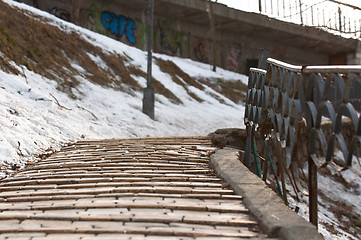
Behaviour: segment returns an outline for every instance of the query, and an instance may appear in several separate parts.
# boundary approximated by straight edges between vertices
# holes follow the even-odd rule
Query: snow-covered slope
[[[244,105],[241,100],[245,90],[234,87],[247,84],[247,76],[217,68],[217,72],[211,71],[211,66],[189,60],[154,53],[153,66],[153,76],[158,90],[156,94],[155,121],[142,113],[142,90],[146,85],[145,73],[147,53],[109,38],[60,20],[47,13],[10,0],[1,0],[0,6],[0,178],[5,177],[27,164],[36,161],[42,154],[59,149],[64,144],[82,139],[96,139],[129,137],[185,135],[205,135],[220,128],[234,127],[243,128]],[[47,33],[40,38],[41,42],[51,33],[59,37],[70,34],[62,40],[65,44],[48,39],[51,47],[42,49],[36,45],[35,36],[41,33],[38,29],[28,32],[24,43],[27,47],[20,51],[22,46],[14,44],[17,40],[10,31],[16,28],[15,21],[1,16],[9,11],[2,8],[2,3],[7,3],[14,9],[21,9],[15,15],[27,16],[19,22],[27,22],[25,26],[40,27],[33,22],[47,23],[40,28]],[[341,229],[339,222],[329,208],[334,206],[320,197],[320,230],[327,239],[357,239],[357,235],[352,236]],[[354,204],[361,201],[359,191],[351,190],[357,194],[350,196],[350,190],[320,175],[319,181],[320,189],[334,200],[339,196],[334,204],[341,202]],[[291,205],[300,207],[300,215],[307,217],[307,198],[302,199],[301,203],[295,201],[289,194]],[[353,179],[351,172],[337,173],[332,171],[332,175],[341,175],[349,182],[360,182],[359,178]],[[235,93],[235,97],[226,94],[227,86]],[[12,29],[5,29],[6,21],[10,21]],[[55,54],[44,55],[55,50],[61,58]],[[85,50],[81,48],[73,49],[78,46],[88,46]],[[45,27],[50,24],[56,30]],[[357,211],[360,207],[352,207]],[[348,197],[349,201],[343,200]]]
[[[172,62],[191,77],[195,79],[220,79],[230,81],[240,80],[246,82],[246,76],[220,69],[213,73],[210,66],[187,59],[183,59],[156,54],[153,61],[153,77],[174,94],[182,102],[176,104],[170,99],[160,94],[156,93],[155,114],[154,121],[142,113],[142,90],[124,91],[94,83],[86,78],[89,74],[80,64],[69,58],[72,68],[78,70],[72,73],[79,83],[72,90],[72,96],[65,92],[59,90],[59,81],[31,71],[27,67],[17,64],[0,52],[1,56],[9,61],[8,63],[21,74],[16,75],[0,70],[0,126],[1,132],[0,143],[0,154],[1,178],[12,170],[23,166],[26,161],[33,161],[35,156],[51,148],[56,149],[65,143],[83,139],[115,138],[149,136],[192,135],[205,135],[219,128],[232,127],[243,127],[244,107],[242,103],[236,104],[216,91],[206,84],[201,83],[203,90],[193,86],[185,87],[173,80],[171,74],[163,71],[157,64],[160,59]],[[76,33],[88,42],[101,49],[104,53],[128,57],[127,65],[131,65],[146,73],[146,64],[147,54],[140,50],[126,45],[122,43],[63,21],[43,12],[23,4],[11,1],[3,1],[16,8],[25,9],[25,14],[57,27],[63,31]],[[89,56],[101,69],[110,69],[99,56]],[[135,74],[131,76],[143,88],[146,84],[146,78]],[[194,95],[203,101],[194,100]]]

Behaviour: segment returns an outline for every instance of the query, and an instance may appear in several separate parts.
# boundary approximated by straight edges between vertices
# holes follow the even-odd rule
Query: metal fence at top
[[[312,26],[327,30],[339,34],[345,34],[345,36],[352,37],[352,36],[361,37],[361,3],[357,0],[288,0],[260,0],[256,1],[242,0],[226,0],[225,3],[232,7],[238,8],[244,11],[257,12],[273,18],[308,26]],[[224,2],[221,0],[217,1],[220,2]]]
[[[304,129],[308,131],[307,142],[308,160],[303,161],[308,163],[308,184],[310,221],[317,226],[317,168],[325,167],[333,161],[336,151],[342,152],[343,160],[343,171],[353,166],[353,157],[360,148],[361,138],[361,117],[355,107],[359,107],[361,79],[361,66],[296,66],[269,58],[267,70],[252,68],[250,70],[246,103],[245,122],[248,132],[244,162],[248,166],[254,164],[258,176],[267,179],[268,165],[270,165],[282,197],[287,205],[287,194],[285,182],[287,176],[295,192],[303,191],[299,181],[299,177],[302,167],[296,156],[300,148],[299,144],[300,132]],[[331,123],[329,133],[326,133],[322,126],[323,119]],[[342,127],[345,122],[349,123],[350,135],[345,134]],[[263,157],[256,151],[259,146],[263,146],[264,152]]]

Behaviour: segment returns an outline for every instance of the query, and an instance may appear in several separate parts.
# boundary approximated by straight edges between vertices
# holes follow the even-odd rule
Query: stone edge
[[[323,239],[322,235],[317,231],[316,227],[304,219],[285,205],[280,197],[271,189],[258,177],[254,174],[238,160],[239,150],[228,148],[216,150],[216,153],[211,156],[211,165],[218,175],[226,181],[237,194],[243,196],[243,201],[249,209],[251,214],[259,221],[262,230],[271,237],[275,237],[286,240],[310,240]]]

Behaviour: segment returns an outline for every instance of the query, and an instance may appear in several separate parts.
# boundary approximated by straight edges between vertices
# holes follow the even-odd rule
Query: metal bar
[[[302,70],[302,66],[293,65],[277,60],[272,58],[268,58],[267,61],[269,64],[273,64],[273,65],[281,67],[287,70],[297,72],[301,72]]]
[[[244,161],[243,159],[244,165],[245,163],[247,167],[250,168],[251,156],[251,133],[252,135],[251,127],[247,125],[246,129],[247,133],[247,136],[245,150]]]
[[[361,7],[354,6],[354,5],[342,2],[335,0],[330,0],[328,1],[332,2],[342,5],[353,8],[359,10],[361,10]]]
[[[285,19],[286,15],[286,11],[285,0],[283,0],[283,16]]]
[[[339,20],[339,31],[342,32],[342,14],[341,7],[338,8]]]
[[[338,73],[342,74],[357,73],[361,73],[361,65],[343,65],[337,66],[310,66],[304,67],[303,72],[304,73]]]
[[[293,179],[287,170],[287,169],[283,161],[281,161],[282,168],[283,168],[286,174],[289,179],[291,184],[296,196],[297,201],[301,201],[300,200],[297,193],[296,184],[293,180]]]
[[[266,70],[267,66],[267,61],[269,54],[269,50],[267,49],[261,49],[259,53],[258,68],[260,69],[262,69]]]
[[[267,153],[267,151],[264,151],[265,155],[264,161],[263,164],[262,179],[265,183],[266,182],[268,174],[268,167],[269,163],[268,165],[269,159]]]
[[[302,4],[301,0],[299,0],[299,6],[300,10],[299,8],[300,13],[300,17],[301,23],[303,26],[303,21],[302,8]]]
[[[256,144],[255,137],[253,137],[253,149],[254,157],[256,168],[257,173],[258,177],[262,178],[261,173],[260,166],[257,154],[257,149]]]
[[[312,158],[310,154],[308,161],[309,171],[309,184],[309,212],[310,216],[309,217],[309,221],[315,225],[317,229],[318,227],[318,206],[317,179],[317,167]]]
[[[272,64],[276,66],[281,67],[287,70],[296,72],[311,73],[338,73],[342,74],[357,73],[361,73],[361,65],[344,65],[316,66],[305,66],[305,67],[294,65],[289,64],[275,59],[269,58],[267,60],[268,64]]]
[[[279,163],[279,167],[281,178],[282,185],[283,199],[286,206],[288,206],[287,191],[285,183],[285,179],[284,172],[285,171],[282,162],[281,164],[282,158],[281,147],[279,141],[276,140],[276,138],[274,138],[275,140],[277,154],[277,158]]]
[[[262,13],[262,4],[261,0],[259,0],[259,12]]]
[[[256,68],[250,68],[250,71],[253,72],[264,74],[267,74],[267,71],[262,69]]]
[[[278,189],[282,198],[283,200],[284,198],[283,194],[281,188],[281,187],[278,180],[274,164],[270,153],[268,149],[268,145],[265,139],[264,141],[265,147],[267,150],[268,156],[271,166],[272,171],[274,175]]]

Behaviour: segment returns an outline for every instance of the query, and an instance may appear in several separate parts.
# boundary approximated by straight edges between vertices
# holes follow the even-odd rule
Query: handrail
[[[294,65],[277,60],[272,58],[268,58],[267,61],[269,64],[286,69],[286,70],[294,72],[313,73],[333,73],[348,74],[352,73],[359,72],[361,73],[361,65],[340,65],[314,66],[304,66]],[[252,68],[249,70],[254,70],[259,71],[259,69]]]
[[[250,68],[251,73],[252,72],[256,72],[261,74],[265,74],[268,72],[266,70],[255,68]]]
[[[263,165],[267,164],[269,157],[265,158],[260,157],[257,153],[256,143],[265,145],[265,157],[273,150],[277,156],[275,158],[278,164],[282,186],[283,198],[287,205],[287,200],[285,184],[285,176],[288,176],[297,197],[297,189],[300,185],[294,177],[294,172],[289,173],[299,141],[299,134],[304,126],[310,134],[308,138],[308,159],[309,173],[308,178],[310,198],[309,203],[310,221],[317,226],[318,222],[317,214],[318,210],[317,201],[317,169],[326,166],[333,161],[334,148],[339,145],[344,157],[344,170],[352,166],[352,157],[361,142],[361,119],[354,106],[361,108],[361,98],[359,94],[361,87],[361,65],[343,66],[297,66],[274,59],[267,58],[268,71],[251,67],[246,100],[245,123],[247,130],[247,138],[245,150],[244,163],[250,167],[253,155],[256,166],[259,158],[265,161]],[[343,117],[350,118],[353,129],[352,134],[346,141],[341,129]],[[330,136],[324,133],[321,127],[321,121],[322,117],[330,118],[332,125]],[[325,158],[324,162],[319,162],[316,149],[316,142],[320,143]],[[269,150],[267,141],[275,146],[272,150]],[[305,124],[299,124],[299,120],[308,122]],[[257,168],[257,173],[261,176],[261,171]]]
[[[301,72],[302,70],[302,66],[299,66],[286,63],[272,58],[268,58],[267,61],[268,63],[285,69],[290,71],[297,72]]]
[[[306,73],[334,73],[345,74],[349,74],[357,72],[357,73],[361,73],[361,65],[350,65],[344,66],[333,65],[329,66],[308,66],[303,69],[303,72]]]

